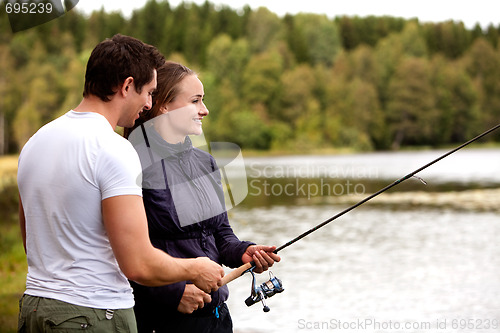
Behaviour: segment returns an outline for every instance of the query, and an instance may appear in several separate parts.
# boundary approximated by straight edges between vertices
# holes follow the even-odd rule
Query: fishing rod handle
[[[232,281],[241,276],[248,270],[255,266],[255,264],[253,261],[248,263],[244,264],[225,275],[222,279],[222,286],[227,284]]]

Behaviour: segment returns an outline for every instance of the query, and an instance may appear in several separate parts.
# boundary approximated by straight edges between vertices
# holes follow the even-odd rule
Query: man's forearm
[[[133,280],[138,283],[148,286],[160,286],[188,280],[192,282],[201,289],[207,292],[217,289],[221,284],[224,273],[222,267],[216,263],[205,257],[184,259],[185,258],[176,258],[172,257],[160,250],[154,249],[155,253],[146,260],[141,271],[136,270],[134,275],[129,276],[129,279]]]

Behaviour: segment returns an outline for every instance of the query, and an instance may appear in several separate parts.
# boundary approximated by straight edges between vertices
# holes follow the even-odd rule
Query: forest
[[[27,30],[13,33],[3,4],[0,9],[0,154],[16,154],[28,139],[39,127],[77,105],[81,99],[86,62],[94,46],[100,41],[117,33],[133,36],[158,47],[168,59],[183,63],[198,72],[205,88],[205,102],[211,114],[204,120],[204,132],[208,142],[232,142],[247,150],[305,153],[326,149],[349,148],[357,151],[392,150],[410,147],[438,147],[460,143],[500,123],[500,26],[466,28],[462,22],[451,21],[428,23],[394,17],[328,17],[324,15],[303,13],[281,17],[263,7],[256,9],[248,7],[239,10],[206,2],[201,5],[186,2],[174,7],[168,1],[150,0],[142,8],[125,18],[121,13],[98,10],[87,16],[78,11],[78,6],[61,17]],[[490,142],[500,142],[500,134],[488,136]]]

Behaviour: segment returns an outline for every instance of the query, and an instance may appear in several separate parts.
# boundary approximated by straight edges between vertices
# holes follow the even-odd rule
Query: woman
[[[209,153],[194,147],[188,135],[200,135],[202,131],[202,121],[209,113],[203,101],[204,94],[203,85],[192,70],[178,63],[166,62],[157,72],[158,83],[151,110],[144,110],[134,128],[126,129],[125,134],[134,145],[140,157],[143,168],[143,198],[146,210],[151,240],[154,246],[176,257],[187,258],[205,256],[221,264],[234,268],[251,261],[255,262],[255,272],[263,272],[281,258],[273,253],[276,247],[259,245],[237,239],[230,226],[225,208],[220,175],[215,160]],[[228,297],[228,290],[226,285],[209,295],[187,281],[175,284],[151,288],[132,283],[136,301],[135,310],[139,332],[232,332],[232,322],[225,302]]]

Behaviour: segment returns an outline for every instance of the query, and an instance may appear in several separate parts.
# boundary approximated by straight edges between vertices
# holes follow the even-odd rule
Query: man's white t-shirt
[[[104,116],[91,112],[85,113],[71,111],[44,126],[30,138],[20,153],[18,171],[18,184],[26,221],[28,270],[26,288],[26,294],[55,299],[82,306],[105,309],[131,308],[134,304],[132,290],[127,279],[119,268],[103,224],[101,201],[110,197],[122,195],[142,195],[140,185],[141,166],[136,152],[130,143],[115,132]]]

